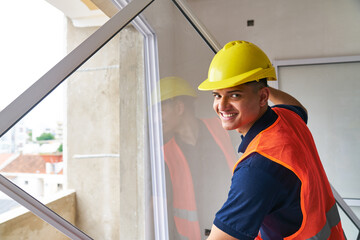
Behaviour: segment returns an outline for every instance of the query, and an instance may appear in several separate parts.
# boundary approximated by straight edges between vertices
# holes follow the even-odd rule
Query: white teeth
[[[233,113],[232,114],[228,114],[222,113],[222,116],[227,118],[230,117],[237,115]]]

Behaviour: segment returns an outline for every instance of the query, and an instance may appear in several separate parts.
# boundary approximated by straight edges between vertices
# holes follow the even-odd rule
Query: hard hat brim
[[[274,67],[264,69],[262,68],[257,68],[253,70],[247,72],[230,78],[221,80],[222,81],[209,81],[209,79],[207,79],[198,86],[198,89],[203,91],[221,89],[233,87],[249,82],[253,81],[257,81],[263,78],[267,78],[267,80],[271,81],[275,81],[276,79],[276,75]]]

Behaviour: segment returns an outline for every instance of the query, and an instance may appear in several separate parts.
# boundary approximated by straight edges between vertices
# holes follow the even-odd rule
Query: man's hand
[[[269,100],[276,105],[280,104],[284,104],[289,105],[298,106],[304,109],[307,114],[307,111],[305,107],[296,99],[292,96],[280,90],[272,88],[273,87],[268,87],[270,91]]]

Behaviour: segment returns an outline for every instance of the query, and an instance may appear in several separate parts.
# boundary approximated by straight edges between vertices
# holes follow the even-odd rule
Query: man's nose
[[[219,110],[226,110],[228,106],[229,103],[227,98],[226,97],[222,97],[219,101]]]

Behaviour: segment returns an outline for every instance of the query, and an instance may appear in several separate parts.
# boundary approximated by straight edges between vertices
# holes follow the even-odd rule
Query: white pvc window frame
[[[144,54],[145,80],[147,96],[147,109],[152,109],[152,111],[148,111],[148,144],[144,145],[148,147],[150,161],[146,160],[144,162],[147,166],[151,168],[152,188],[152,193],[148,192],[148,189],[145,190],[147,196],[151,196],[152,200],[152,206],[147,202],[145,208],[146,213],[153,206],[154,231],[155,239],[168,239],[168,229],[167,212],[166,197],[165,174],[165,169],[161,151],[162,141],[162,128],[154,122],[160,122],[161,116],[161,108],[156,104],[152,104],[151,93],[160,96],[159,90],[157,84],[159,80],[158,49],[157,40],[155,32],[143,17],[139,15],[132,21],[132,25],[144,36]],[[115,0],[113,1],[119,8],[123,8],[129,0]],[[145,238],[151,238],[147,233]],[[149,161],[151,166],[148,165]]]

